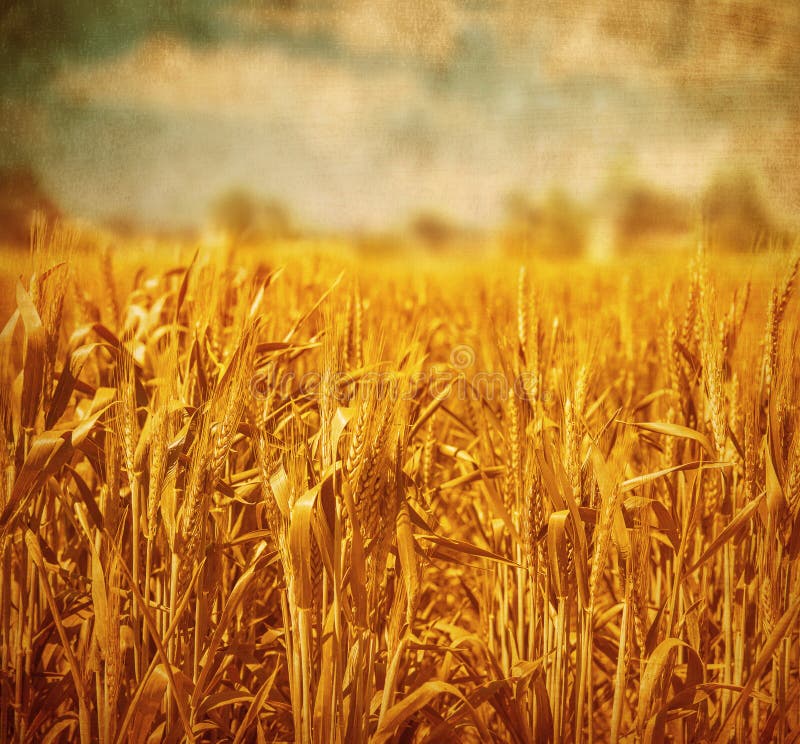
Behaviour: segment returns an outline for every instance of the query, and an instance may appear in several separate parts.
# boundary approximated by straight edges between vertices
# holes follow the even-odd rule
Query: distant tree
[[[514,192],[506,198],[506,221],[504,231],[506,252],[516,255],[521,253],[546,256],[573,256],[581,254],[586,246],[588,222],[585,210],[563,190],[553,189],[542,202],[534,202],[520,192]]]
[[[718,174],[712,181],[706,190],[703,201],[704,218],[709,225],[711,242],[723,249],[739,251],[749,250],[761,242],[780,233],[778,226],[774,223],[756,179],[748,171],[738,170]]]
[[[121,238],[131,238],[144,231],[142,227],[134,217],[130,215],[120,213],[111,216],[103,221],[102,226],[110,231],[115,235]]]
[[[0,242],[7,244],[24,245],[29,241],[31,219],[35,211],[42,212],[49,223],[60,216],[60,211],[54,202],[42,187],[36,174],[29,168],[22,166],[0,169]]]
[[[211,218],[215,227],[225,232],[233,239],[243,241],[278,239],[290,237],[295,233],[291,217],[286,207],[276,200],[259,197],[244,189],[236,188],[225,193],[213,203]]]
[[[455,238],[458,231],[455,225],[445,217],[434,212],[425,211],[418,214],[410,222],[409,228],[413,237],[429,250],[434,251],[442,250]]]
[[[559,189],[553,189],[544,202],[542,212],[543,224],[542,251],[549,253],[555,253],[574,256],[582,253],[585,247],[587,234],[587,217],[584,209],[571,197],[565,192]]]
[[[255,201],[250,193],[241,189],[234,189],[220,196],[215,202],[212,208],[212,221],[215,227],[224,231],[234,238],[239,239],[254,227],[256,208]]]
[[[672,240],[689,232],[692,226],[692,218],[690,206],[679,197],[670,193],[658,190],[646,184],[638,183],[624,190],[618,198],[618,211],[616,215],[616,230],[618,242],[622,248],[640,248],[666,240]]]

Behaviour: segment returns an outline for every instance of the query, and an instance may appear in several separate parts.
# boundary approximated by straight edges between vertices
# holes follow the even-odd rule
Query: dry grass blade
[[[621,421],[620,423],[628,424],[640,429],[651,432],[679,438],[688,439],[698,442],[712,459],[714,458],[714,448],[709,438],[704,434],[686,426],[661,422],[627,422]]]
[[[429,704],[433,699],[446,694],[455,696],[468,710],[483,742],[490,740],[491,736],[470,704],[456,687],[438,680],[433,680],[425,683],[387,711],[374,738],[375,744],[381,744],[389,740],[396,729],[411,718],[418,711]]]
[[[168,685],[168,678],[162,665],[157,665],[140,692],[136,709],[137,713],[130,731],[128,741],[138,744],[145,744],[152,733],[153,723],[161,707],[164,695]]]
[[[25,331],[25,337],[23,354],[24,360],[23,385],[21,399],[21,409],[20,416],[23,429],[32,430],[35,424],[43,391],[46,347],[46,334],[35,305],[20,283],[18,281],[16,290],[18,307]]]

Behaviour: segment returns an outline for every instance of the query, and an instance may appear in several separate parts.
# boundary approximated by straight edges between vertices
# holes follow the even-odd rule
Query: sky
[[[800,214],[800,2],[785,0],[603,0],[593,3],[504,0],[241,1],[11,0],[0,8],[0,166],[27,164],[66,212],[93,220],[127,216],[154,228],[200,224],[219,195],[236,186],[285,203],[303,224],[333,229],[378,228],[398,224],[420,210],[434,211],[459,222],[480,227],[497,223],[509,192],[542,195],[557,186],[578,200],[594,200],[621,173],[692,198],[721,170],[742,166],[757,174],[776,207]]]

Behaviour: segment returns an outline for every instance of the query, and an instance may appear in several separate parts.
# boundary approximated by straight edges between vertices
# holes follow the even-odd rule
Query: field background
[[[195,245],[113,251],[39,221],[30,254],[7,254],[6,283],[17,282],[2,336],[5,481],[2,502],[2,729],[3,740],[202,741],[792,741],[800,730],[797,555],[800,548],[800,421],[798,413],[796,258],[776,251],[750,259],[705,251],[597,263],[585,260],[521,263],[502,254],[472,263],[439,254],[367,257],[336,245]]]

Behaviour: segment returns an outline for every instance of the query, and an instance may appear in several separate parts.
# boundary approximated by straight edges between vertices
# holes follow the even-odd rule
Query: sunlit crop
[[[797,261],[781,255],[747,261],[701,252],[684,261],[663,258],[599,265],[576,261],[555,266],[493,258],[482,265],[426,259],[416,272],[399,261],[357,261],[329,250],[189,249],[167,253],[94,251],[75,243],[67,231],[37,225],[32,260],[16,287],[15,311],[1,321],[0,352],[3,481],[0,493],[0,741],[163,742],[390,742],[795,741],[800,733],[800,441]]]

